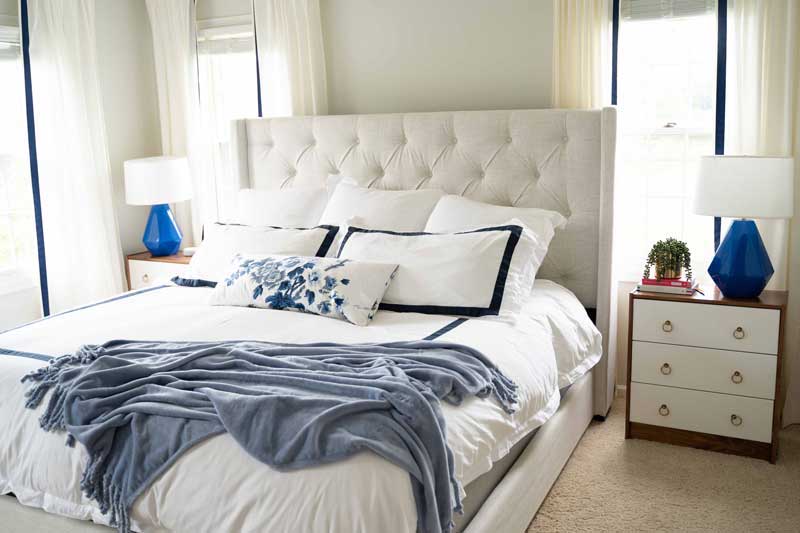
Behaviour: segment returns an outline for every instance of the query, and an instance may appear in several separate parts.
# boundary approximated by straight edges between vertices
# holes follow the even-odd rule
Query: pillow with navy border
[[[213,287],[222,279],[229,269],[230,262],[237,253],[313,256],[325,256],[332,244],[339,230],[338,226],[327,225],[308,228],[287,228],[271,226],[253,226],[238,224],[215,223],[204,227],[204,239],[192,258],[187,271],[183,276],[171,279],[176,284],[182,286],[196,287],[200,286]]]
[[[397,263],[378,263],[331,258],[288,256],[246,256],[237,254],[233,259],[229,270],[213,291],[209,301],[210,305],[225,305],[242,306],[309,313],[347,321],[360,326],[367,326],[378,309],[379,304],[397,269]]]
[[[536,273],[547,250],[542,251],[535,235],[515,218],[505,224],[452,233],[400,232],[352,227],[343,228],[344,236],[338,252],[338,258],[380,262],[394,262],[399,264],[399,268],[380,305],[381,310],[476,317],[516,313],[520,310],[532,288]]]

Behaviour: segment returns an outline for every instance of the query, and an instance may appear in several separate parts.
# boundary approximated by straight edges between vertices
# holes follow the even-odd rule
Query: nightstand
[[[788,294],[782,291],[765,291],[756,299],[728,299],[715,288],[707,290],[707,297],[699,294],[688,296],[632,291],[629,300],[629,314],[626,438],[638,438],[760,458],[775,463],[783,401],[781,379],[783,341]]]
[[[172,277],[182,275],[187,269],[191,258],[179,253],[175,255],[155,257],[148,252],[143,252],[126,256],[126,273],[128,281],[129,290],[145,288],[169,281]]]

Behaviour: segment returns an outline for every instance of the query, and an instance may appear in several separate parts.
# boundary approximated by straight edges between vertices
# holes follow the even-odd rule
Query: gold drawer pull
[[[745,337],[745,333],[744,329],[740,326],[735,329],[733,333],[733,337],[739,340],[743,339]]]
[[[673,328],[673,326],[670,320],[666,320],[662,325],[662,330],[667,333],[672,332]]]
[[[662,404],[659,409],[658,411],[661,416],[667,416],[670,414],[670,410],[666,404]]]
[[[150,277],[149,274],[146,273],[141,276],[142,282],[147,283],[150,281]]]
[[[660,372],[664,375],[670,375],[672,371],[671,367],[669,363],[665,363],[660,367]]]
[[[743,382],[743,377],[740,371],[736,370],[731,376],[731,381],[735,384],[739,384]]]
[[[739,416],[740,415],[732,414],[730,420],[731,420],[731,424],[735,426],[741,426],[743,422],[743,418]]]

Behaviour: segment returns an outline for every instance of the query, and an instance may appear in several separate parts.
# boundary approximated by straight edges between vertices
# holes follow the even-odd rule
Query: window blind
[[[716,9],[716,0],[620,0],[620,15],[623,20],[647,20],[697,16],[714,13]]]

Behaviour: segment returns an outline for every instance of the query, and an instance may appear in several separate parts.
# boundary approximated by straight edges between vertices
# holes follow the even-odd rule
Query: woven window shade
[[[620,15],[623,20],[649,20],[665,18],[697,16],[714,13],[716,9],[716,0],[620,0]]]

